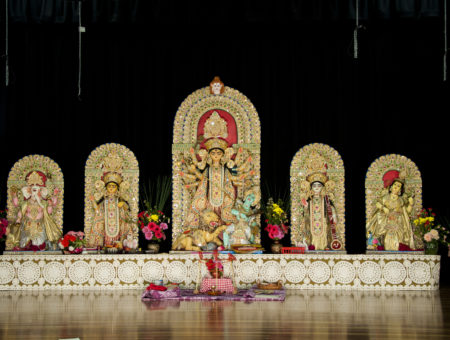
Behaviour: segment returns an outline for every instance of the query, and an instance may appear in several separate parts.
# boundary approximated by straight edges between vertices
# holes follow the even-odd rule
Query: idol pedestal
[[[439,290],[440,255],[406,254],[357,255],[313,254],[292,254],[288,255],[254,254],[245,255],[237,254],[233,263],[236,283],[239,288],[245,288],[254,285],[258,280],[262,282],[277,282],[281,280],[285,288],[290,289],[398,290]],[[204,276],[207,272],[206,266],[198,267],[198,254],[154,254],[113,255],[93,254],[90,255],[0,255],[0,290],[44,290],[59,289],[68,290],[99,289],[103,290],[130,289],[144,289],[149,283],[159,280],[177,283],[186,288],[194,288],[199,276]],[[224,275],[228,277],[232,274],[230,264],[224,264]],[[226,259],[225,254],[219,257]]]

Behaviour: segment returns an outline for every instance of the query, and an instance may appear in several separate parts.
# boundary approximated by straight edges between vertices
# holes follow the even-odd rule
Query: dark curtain
[[[346,20],[355,18],[356,0],[304,0],[270,1],[249,0],[236,2],[230,1],[207,1],[181,2],[173,0],[80,0],[9,0],[10,21],[14,22],[55,23],[78,23],[77,4],[82,1],[85,13],[84,18],[88,23],[147,23],[151,22],[162,23],[227,23],[258,22],[287,23],[328,20]],[[437,0],[358,0],[360,11],[359,17],[363,20],[375,20],[379,19],[436,17],[440,15],[441,10],[441,1]]]
[[[341,154],[346,168],[346,226],[348,253],[363,253],[365,249],[365,211],[364,182],[367,169],[376,158],[389,153],[398,153],[411,158],[423,173],[424,207],[431,207],[440,215],[450,216],[450,210],[446,198],[450,188],[446,175],[448,133],[444,118],[449,111],[448,83],[442,82],[443,22],[438,1],[361,1],[364,28],[359,31],[359,59],[353,58],[354,1],[291,1],[266,7],[256,0],[233,6],[227,2],[203,7],[194,4],[166,1],[84,1],[86,30],[83,35],[81,100],[77,99],[78,60],[77,5],[69,1],[18,1],[10,1],[10,86],[5,89],[3,63],[0,121],[1,164],[0,169],[0,200],[2,207],[6,201],[6,183],[9,170],[18,159],[30,154],[43,154],[55,160],[62,168],[65,178],[64,230],[83,230],[84,165],[89,153],[100,144],[111,142],[124,144],[135,153],[140,163],[142,183],[161,174],[171,174],[171,151],[173,120],[178,107],[191,92],[208,85],[216,74],[229,86],[242,92],[252,101],[260,115],[262,130],[262,183],[288,191],[290,162],[297,151],[306,144],[317,142],[329,144]],[[269,244],[263,231],[263,246]]]

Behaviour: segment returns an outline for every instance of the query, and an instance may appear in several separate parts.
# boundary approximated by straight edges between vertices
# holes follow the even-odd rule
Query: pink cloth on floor
[[[232,294],[233,292],[233,287],[232,280],[229,278],[222,278],[218,279],[214,278],[206,278],[202,280],[202,281],[200,289],[200,292],[203,293],[210,291],[212,286],[215,286],[215,290],[223,292]]]

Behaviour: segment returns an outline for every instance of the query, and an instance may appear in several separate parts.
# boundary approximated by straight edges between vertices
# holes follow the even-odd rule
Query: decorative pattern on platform
[[[280,279],[286,288],[295,289],[351,289],[374,290],[434,290],[439,289],[440,256],[423,255],[308,255],[236,255],[237,260],[233,262],[238,287],[243,288],[255,284],[257,280],[268,282],[276,282]],[[143,288],[150,282],[162,279],[166,281],[175,282],[187,288],[194,288],[198,273],[198,255],[176,255],[161,254],[157,255],[6,255],[0,256],[0,290],[67,289],[110,289]],[[224,272],[225,276],[230,275],[232,268],[225,264]],[[206,275],[207,271],[205,265],[202,269],[202,275]]]
[[[316,175],[326,175],[326,181],[324,186],[331,203],[336,210],[337,218],[335,236],[341,245],[340,251],[345,249],[345,171],[343,162],[339,153],[334,149],[326,144],[314,143],[305,146],[298,151],[291,162],[290,175],[291,196],[293,204],[291,206],[291,217],[292,223],[291,242],[294,244],[302,243],[304,239],[308,239],[309,234],[306,215],[306,209],[301,203],[303,199],[307,200],[311,184],[318,179],[309,177]],[[305,242],[309,245],[308,241]]]
[[[250,154],[252,159],[253,169],[252,180],[259,189],[260,179],[260,156],[261,132],[260,123],[257,111],[248,98],[237,90],[227,87],[222,85],[221,92],[214,93],[212,87],[206,87],[198,90],[189,95],[180,106],[175,116],[173,135],[172,158],[173,189],[172,202],[173,211],[172,216],[172,231],[174,241],[183,231],[183,223],[187,218],[191,202],[191,194],[182,181],[183,163],[191,148],[198,148],[203,140],[213,137],[219,137],[225,139],[235,152],[241,149]],[[259,233],[253,242],[260,243]],[[205,130],[209,128],[214,134]],[[238,192],[238,197],[243,195]]]

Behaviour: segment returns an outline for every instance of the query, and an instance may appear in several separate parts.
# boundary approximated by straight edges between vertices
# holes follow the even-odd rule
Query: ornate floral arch
[[[336,210],[338,219],[336,227],[337,238],[342,243],[342,250],[345,250],[345,171],[343,162],[339,153],[334,149],[326,144],[314,143],[305,146],[298,151],[291,162],[290,176],[291,180],[291,221],[292,225],[291,236],[291,240],[293,244],[301,242],[306,228],[303,216],[303,207],[301,204],[301,183],[305,181],[308,174],[308,164],[312,155],[317,154],[321,156],[325,161],[328,168],[326,172],[329,179],[335,182],[334,194],[334,198],[333,202]]]
[[[252,153],[255,171],[255,178],[259,185],[260,177],[260,147],[261,141],[260,137],[261,133],[259,117],[255,108],[248,98],[237,90],[225,86],[223,93],[219,94],[212,94],[209,87],[205,87],[194,92],[186,98],[180,106],[176,114],[174,123],[172,155],[173,165],[173,220],[173,239],[183,231],[183,222],[186,217],[190,204],[190,198],[189,194],[184,187],[182,180],[179,174],[181,170],[181,160],[184,154],[192,147],[198,147],[198,133],[199,123],[204,115],[211,112],[213,110],[224,111],[233,118],[236,128],[236,138],[237,142],[232,145],[235,149],[242,147],[248,150]]]

